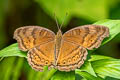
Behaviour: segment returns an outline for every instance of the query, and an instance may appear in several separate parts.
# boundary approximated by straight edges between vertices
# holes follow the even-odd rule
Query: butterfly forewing
[[[98,48],[99,47],[101,43],[104,38],[109,36],[109,29],[107,27],[96,25],[85,25],[83,26],[77,27],[70,30],[66,32],[63,36],[63,40],[77,44],[78,44],[84,47],[85,48],[90,49],[90,50],[94,48]]]
[[[45,28],[37,26],[24,26],[26,27],[21,27],[17,29],[16,30],[14,33],[14,37],[17,41],[19,45],[19,47],[22,51],[26,51],[31,49],[32,48],[41,44],[43,44],[54,40],[55,36],[55,34],[51,31]]]
[[[75,68],[80,68],[80,67],[84,62],[84,61],[86,58],[87,54],[87,50],[79,45],[69,42],[65,41],[62,41],[62,42],[59,55],[57,61],[57,69],[61,71],[69,71],[77,69]]]

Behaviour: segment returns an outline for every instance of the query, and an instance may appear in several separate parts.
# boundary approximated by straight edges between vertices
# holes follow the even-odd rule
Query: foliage
[[[51,80],[74,80],[76,75],[79,75],[88,80],[93,80],[97,79],[95,80],[100,80],[104,79],[109,76],[110,77],[112,77],[120,79],[120,59],[116,59],[109,57],[97,55],[93,55],[92,54],[91,59],[90,59],[84,63],[84,64],[80,69],[76,69],[74,73],[74,71],[68,72],[63,72],[57,71],[56,73],[56,70],[49,70],[51,71],[46,70],[43,72],[39,72],[41,73],[37,75],[41,75],[45,74],[51,77],[48,77],[47,78],[47,79],[45,78],[47,77],[43,77],[43,80],[47,80],[49,80],[51,78]],[[120,24],[120,20],[101,20],[103,21],[99,21],[94,24],[101,25],[103,25],[108,27],[110,31],[110,37],[104,40],[104,43],[103,41],[102,45],[108,42],[112,39],[119,33],[120,33],[120,26],[119,28]],[[17,56],[21,57],[25,57],[26,59],[26,52],[23,52],[18,49],[18,47],[17,43],[15,43],[0,51],[0,57]]]
[[[42,72],[38,72],[32,69],[28,64],[27,59],[26,61],[27,55],[26,57],[27,52],[20,51],[17,43],[13,43],[15,42],[12,38],[14,30],[19,26],[28,25],[37,25],[44,26],[54,31],[57,31],[57,27],[54,27],[55,23],[54,17],[55,18],[54,14],[55,14],[58,20],[59,24],[61,24],[63,20],[64,21],[63,28],[62,26],[63,32],[75,26],[77,26],[83,24],[88,24],[97,21],[97,22],[93,24],[99,25],[103,25],[108,27],[110,31],[110,35],[109,38],[105,38],[101,45],[103,47],[109,44],[109,43],[113,43],[114,45],[120,43],[120,31],[120,9],[120,0],[22,0],[18,1],[14,0],[0,0],[0,52],[0,80],[52,80],[119,80],[120,78],[120,59],[116,59],[112,57],[99,55],[98,50],[101,48],[94,50],[90,51],[88,55],[88,59],[85,62],[80,69],[76,69],[75,71],[66,72],[62,72],[54,69],[48,70],[48,68],[44,66],[44,71]],[[106,47],[100,51],[103,51],[107,50],[108,54],[116,55],[119,57],[120,55],[115,52],[118,52],[113,50],[114,46],[112,46],[112,49],[106,49]],[[3,49],[2,48],[7,45],[9,45],[9,46]],[[102,54],[107,55],[103,52],[103,53],[99,53]],[[107,18],[111,18],[111,20],[109,19],[105,19]],[[111,51],[115,53],[110,53]]]

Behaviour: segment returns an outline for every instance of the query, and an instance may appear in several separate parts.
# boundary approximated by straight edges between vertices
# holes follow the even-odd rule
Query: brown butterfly
[[[39,26],[27,26],[18,28],[14,33],[14,39],[16,39],[19,45],[20,50],[24,51],[28,51],[27,56],[28,61],[31,67],[36,70],[41,71],[42,71],[44,66],[48,66],[48,69],[54,68],[59,70],[62,71],[69,71],[77,69],[75,68],[80,68],[80,67],[84,62],[86,58],[88,53],[86,49],[91,50],[94,48],[98,48],[104,38],[109,36],[109,29],[106,27],[98,25],[83,25],[85,26],[80,26],[72,29],[62,34],[60,28],[55,36],[55,33],[50,30],[47,29]]]

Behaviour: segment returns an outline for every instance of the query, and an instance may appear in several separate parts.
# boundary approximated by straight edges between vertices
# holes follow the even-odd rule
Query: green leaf
[[[57,70],[53,68],[54,69],[48,70],[46,70],[48,71],[44,73],[44,77],[43,80],[50,80]]]
[[[50,80],[50,79],[54,74],[56,71],[55,69],[48,70],[48,68],[49,67],[45,66],[43,72],[32,70],[34,69],[29,69],[31,70],[27,73],[29,73],[28,78],[28,80],[39,80],[37,79],[44,80]]]
[[[58,71],[52,76],[51,80],[75,80],[75,72],[74,71],[68,72],[64,72]]]
[[[75,73],[79,75],[80,75],[87,80],[104,80],[102,78],[98,77],[96,77],[92,75],[87,72],[78,70],[76,70]]]
[[[97,25],[101,25],[105,26],[109,28],[110,35],[109,38],[105,39],[103,43],[102,44],[102,45],[106,43],[112,39],[118,34],[120,33],[120,20],[102,20],[95,23]]]
[[[96,77],[97,76],[94,71],[90,62],[89,61],[85,61],[85,62],[80,69],[75,69],[78,71],[85,71],[92,75]]]
[[[92,65],[94,70],[97,74],[103,78],[107,77],[111,77],[120,79],[120,59],[99,59],[101,60],[96,60],[91,62]]]
[[[100,55],[91,55],[91,59],[87,60],[90,61],[94,61],[104,59],[114,59],[111,57]]]
[[[24,60],[24,58],[18,58],[17,63],[13,71],[12,78],[12,80],[18,80],[21,74],[20,75],[21,72]]]
[[[26,57],[26,54],[28,53],[20,51],[18,47],[18,44],[16,43],[14,44],[13,44],[5,48],[0,51],[0,57],[4,57],[13,56]]]
[[[36,80],[33,78],[36,78],[36,73],[40,75],[41,73],[42,72],[38,73],[34,70],[32,69],[30,69],[27,76],[27,80],[34,80],[32,79]]]
[[[13,69],[15,68],[14,63],[16,61],[16,57],[10,57],[8,58],[3,58],[5,59],[1,61],[0,64],[0,74],[1,72],[0,76],[0,80],[9,80],[11,78],[12,74],[10,73],[13,73]]]

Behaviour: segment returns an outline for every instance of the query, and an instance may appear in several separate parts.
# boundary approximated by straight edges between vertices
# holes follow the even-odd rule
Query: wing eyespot
[[[76,61],[76,59],[77,58],[73,57],[73,60]]]
[[[79,55],[74,56],[77,58],[79,58]]]
[[[48,63],[48,61],[45,61],[46,66]]]
[[[68,62],[71,62],[71,59],[68,59]]]
[[[66,64],[66,61],[64,59],[63,64]]]

